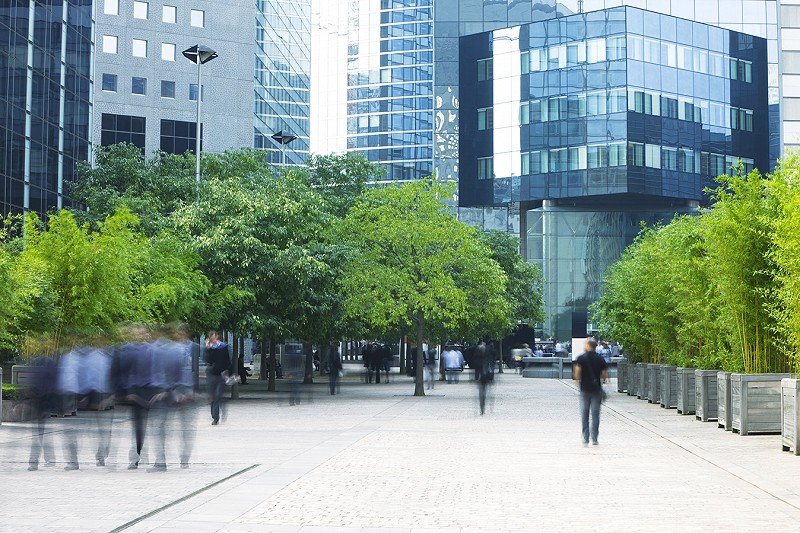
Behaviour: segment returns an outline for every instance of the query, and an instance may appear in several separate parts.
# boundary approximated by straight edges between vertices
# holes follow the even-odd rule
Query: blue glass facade
[[[0,128],[0,214],[16,213],[29,210],[45,212],[67,206],[66,184],[75,178],[76,162],[89,158],[92,80],[91,69],[93,49],[92,39],[93,13],[91,0],[49,1],[10,0],[0,3]]]
[[[650,224],[669,220],[677,213],[692,213],[707,200],[705,188],[714,185],[714,177],[741,163],[747,169],[770,170],[770,113],[767,39],[640,9],[617,7],[463,37],[460,41],[460,118],[459,199],[461,207],[520,205],[523,255],[543,268],[547,317],[543,333],[563,339],[587,334],[581,325],[590,304],[601,295],[604,272],[634,239],[643,223]]]
[[[280,165],[282,157],[281,146],[270,137],[278,131],[289,132],[298,138],[285,147],[286,164],[303,165],[309,155],[310,128],[311,24],[311,0],[258,0],[256,4],[255,81],[254,104],[255,121],[254,130],[254,148],[271,149],[269,157],[271,162]]]
[[[540,202],[546,200],[585,200],[590,197],[623,195],[700,202],[714,178],[741,160],[747,168],[769,169],[769,117],[765,39],[634,8],[616,8],[461,38],[461,141],[460,200],[462,206],[502,205],[511,202]]]

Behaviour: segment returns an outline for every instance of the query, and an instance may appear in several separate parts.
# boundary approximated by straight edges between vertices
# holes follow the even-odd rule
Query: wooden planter
[[[627,370],[628,366],[626,361],[622,360],[617,363],[617,392],[622,393],[626,392],[628,388],[627,383],[629,375]]]
[[[677,408],[678,402],[678,387],[677,366],[662,365],[660,373],[660,403],[662,407],[668,409]]]
[[[695,368],[688,368],[680,367],[676,369],[678,388],[678,400],[677,409],[678,413],[684,415],[695,414],[696,408],[695,379]]]
[[[647,364],[643,363],[637,363],[637,396],[639,399],[646,400],[648,396],[649,382],[647,378]]]
[[[781,381],[785,378],[791,378],[790,374],[735,374],[730,375],[731,391],[732,430],[742,435],[747,435],[752,433],[767,434],[777,434],[781,432]]]
[[[782,447],[783,451],[790,451],[796,455],[800,455],[800,402],[798,402],[798,394],[800,391],[800,380],[791,378],[784,378],[781,382],[782,443]]]
[[[648,386],[648,395],[647,399],[649,403],[656,404],[660,402],[661,388],[661,370],[664,365],[656,364],[648,364],[647,367],[649,385]]]
[[[637,396],[637,390],[639,382],[639,368],[637,364],[629,364],[627,369],[628,375],[627,382],[627,394],[630,396]]]
[[[718,402],[717,397],[718,393],[717,384],[717,376],[718,370],[695,370],[696,418],[704,422],[711,420],[717,420],[718,416]]]
[[[718,427],[730,431],[732,430],[731,385],[731,372],[719,371],[717,375],[718,401]]]

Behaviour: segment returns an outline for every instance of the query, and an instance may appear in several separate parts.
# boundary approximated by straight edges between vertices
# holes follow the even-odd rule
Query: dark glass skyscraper
[[[0,4],[0,83],[0,214],[16,213],[31,210],[44,212],[68,205],[66,185],[74,179],[76,162],[88,159],[90,138],[93,38],[92,34],[93,14],[91,0],[49,1],[7,0]]]
[[[524,252],[529,260],[540,263],[545,274],[548,320],[544,332],[564,338],[586,334],[573,326],[584,321],[588,305],[600,295],[604,272],[638,233],[642,220],[650,224],[692,211],[707,199],[703,189],[714,185],[713,178],[741,163],[745,169],[770,169],[767,40],[749,35],[640,9],[618,7],[460,38],[460,204],[466,206],[521,204]]]

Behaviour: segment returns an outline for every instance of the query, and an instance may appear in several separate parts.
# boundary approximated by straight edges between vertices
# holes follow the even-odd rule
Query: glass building
[[[18,213],[30,210],[42,212],[69,206],[65,184],[74,179],[76,162],[87,159],[89,153],[92,100],[93,13],[91,0],[83,0],[35,2],[31,0],[7,0],[0,4],[0,87],[0,214]]]
[[[638,233],[642,221],[650,224],[670,219],[677,213],[690,213],[707,200],[705,189],[714,185],[714,177],[741,163],[745,170],[770,168],[770,116],[767,57],[769,44],[764,38],[635,8],[620,7],[569,16],[460,38],[460,153],[459,200],[462,207],[520,204],[523,250],[528,260],[541,264],[545,275],[548,319],[544,332],[562,338],[586,336],[586,308],[600,296],[602,275]]]
[[[278,132],[288,132],[298,138],[285,147],[286,164],[299,165],[304,164],[310,153],[311,4],[311,0],[258,0],[256,12],[255,73],[254,104],[255,121],[253,143],[255,148],[271,149],[270,161],[276,164],[281,163],[281,148],[271,136]]]

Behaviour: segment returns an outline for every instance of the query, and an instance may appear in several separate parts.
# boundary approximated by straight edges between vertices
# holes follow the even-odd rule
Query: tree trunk
[[[424,387],[424,367],[423,344],[424,320],[424,315],[422,311],[418,311],[416,317],[416,326],[417,348],[416,366],[415,389],[414,396],[425,396]]]
[[[238,375],[238,358],[240,354],[240,347],[239,338],[234,334],[232,345],[233,345],[232,356],[232,367],[229,371],[230,375],[234,377]],[[231,387],[231,399],[234,400],[239,399],[239,388],[238,384],[234,383]]]
[[[501,337],[498,342],[499,350],[499,366],[498,373],[504,373],[503,368],[503,341]]]
[[[406,371],[406,351],[407,341],[406,337],[401,337],[400,341],[399,354],[399,363],[400,367],[399,371],[401,376],[405,375]]]
[[[266,335],[262,337],[261,344],[259,380],[267,380],[269,375],[269,365],[267,352],[268,348],[268,343]]]
[[[310,344],[303,344],[303,348],[306,356],[305,360],[304,375],[303,384],[313,384],[313,375],[314,371],[313,356],[313,346]]]
[[[269,341],[269,361],[268,384],[268,392],[276,392],[276,344],[275,340],[271,338]]]

